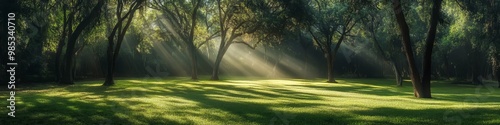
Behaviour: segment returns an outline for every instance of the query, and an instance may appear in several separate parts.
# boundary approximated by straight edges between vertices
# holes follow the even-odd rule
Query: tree
[[[349,34],[357,22],[357,14],[360,12],[359,3],[355,3],[354,1],[346,2],[348,1],[338,1],[320,0],[316,0],[310,3],[311,9],[311,14],[314,21],[308,25],[308,32],[313,36],[313,40],[315,44],[323,53],[326,60],[327,67],[328,73],[328,82],[336,82],[334,78],[334,64],[336,55],[342,43],[350,34]],[[334,38],[337,38],[336,43],[333,42]],[[335,44],[334,48],[331,47]]]
[[[72,29],[72,25],[68,25],[73,23],[74,12],[72,11],[71,11],[68,16],[66,12],[68,8],[68,5],[65,3],[62,4],[63,20],[63,26],[61,31],[62,31],[60,40],[59,41],[57,46],[54,64],[55,69],[54,75],[55,73],[56,81],[58,82],[62,76],[61,65],[61,57],[63,49],[65,45],[66,39],[66,38],[70,36],[67,34],[71,34],[71,31],[68,30]]]
[[[365,31],[369,33],[369,39],[373,40],[374,47],[379,56],[389,65],[392,66],[394,73],[396,81],[397,86],[402,86],[402,80],[403,82],[401,65],[398,60],[399,54],[400,52],[398,47],[394,47],[394,45],[391,45],[391,42],[394,41],[393,38],[395,35],[392,31],[392,26],[387,26],[391,24],[384,24],[387,22],[384,22],[385,13],[381,12],[377,8],[373,8],[373,10],[378,10],[371,13],[369,13],[364,19],[364,21],[369,23],[365,23]],[[388,43],[383,45],[383,41],[387,41]],[[387,28],[385,29],[379,29],[381,28]]]
[[[415,97],[420,98],[431,98],[430,82],[431,76],[431,62],[432,50],[435,40],[435,38],[442,0],[434,0],[433,4],[430,21],[430,27],[427,34],[427,38],[425,44],[425,48],[423,60],[423,76],[421,77],[416,65],[415,59],[413,54],[413,50],[410,38],[410,30],[406,21],[404,14],[402,10],[401,1],[399,0],[394,0],[392,1],[394,16],[395,14],[402,38],[403,46],[409,67],[410,71],[410,77],[412,81],[414,92]]]
[[[184,1],[176,1],[178,0],[167,1],[153,0],[152,8],[162,11],[164,16],[167,21],[166,23],[170,26],[169,32],[173,34],[174,38],[172,39],[182,41],[187,48],[191,59],[191,79],[196,80],[198,79],[197,74],[197,68],[198,64],[197,57],[198,52],[194,42],[195,37],[195,33],[197,22],[198,17],[199,19],[199,9],[202,5],[202,0]]]
[[[67,42],[67,46],[65,54],[65,58],[62,71],[63,71],[61,81],[60,79],[59,83],[64,84],[74,84],[73,79],[73,72],[74,66],[73,64],[75,52],[75,48],[76,42],[81,33],[90,25],[96,21],[100,15],[102,6],[104,5],[105,1],[103,0],[99,0],[88,15],[84,17],[82,21],[77,25],[76,29],[69,34]],[[69,23],[70,27],[69,31],[71,31],[71,25],[74,23]],[[78,4],[74,5],[78,7]]]
[[[246,7],[243,1],[234,1],[224,0],[226,1],[217,0],[217,15],[213,17],[217,19],[218,27],[220,34],[220,41],[218,51],[213,69],[211,80],[219,80],[219,69],[222,59],[224,55],[227,51],[231,44],[236,43],[241,43],[246,45],[251,48],[255,48],[257,44],[251,45],[249,43],[242,41],[234,41],[241,36],[246,34],[250,34],[256,32],[261,26],[256,17],[255,13]]]
[[[493,0],[475,1],[457,0],[459,7],[468,12],[474,13],[471,17],[474,22],[477,22],[477,27],[481,29],[476,32],[479,37],[476,41],[484,46],[480,49],[476,49],[473,51],[480,54],[487,55],[484,53],[480,53],[486,51],[490,51],[490,55],[493,72],[496,75],[499,86],[500,89],[500,64],[498,63],[500,58],[500,50],[498,49],[500,46],[500,38],[498,35],[500,32],[500,19],[499,21],[500,14],[497,12],[500,11],[500,2]],[[473,77],[473,81],[477,81],[474,75]],[[476,62],[476,67],[480,65]],[[491,50],[490,47],[495,47]],[[475,72],[476,76],[479,74]]]
[[[102,84],[105,86],[110,86],[115,84],[113,78],[114,71],[116,60],[118,56],[120,49],[122,43],[124,39],[124,37],[133,19],[136,10],[140,8],[144,2],[144,0],[138,0],[130,1],[118,0],[117,2],[116,13],[116,17],[117,21],[113,29],[108,37],[108,42],[107,57],[108,63],[106,79],[104,83]],[[122,12],[126,12],[124,6],[129,2],[130,5],[125,15],[122,15]],[[115,40],[116,37],[116,42]]]

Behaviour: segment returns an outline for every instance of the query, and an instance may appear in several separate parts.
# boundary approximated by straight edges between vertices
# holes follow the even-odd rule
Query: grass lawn
[[[187,78],[153,79],[121,79],[116,81],[117,85],[110,87],[101,87],[102,81],[85,81],[69,86],[59,86],[55,84],[48,84],[24,87],[19,83],[16,94],[16,118],[7,117],[7,105],[8,91],[0,91],[0,98],[4,100],[0,121],[0,125],[17,124],[46,124],[57,125],[70,124],[74,125],[83,124],[102,124],[106,125],[125,124],[198,124],[202,125],[213,124],[243,125],[262,124],[289,124],[293,125],[302,124],[418,124],[500,124],[500,89],[493,87],[487,87],[452,84],[440,81],[434,81],[432,87],[433,99],[414,99],[411,85],[407,80],[402,87],[395,87],[393,79],[339,79],[337,83],[324,83],[325,79],[313,80],[293,79],[281,80],[231,79],[220,81],[203,80],[196,82],[191,81]]]

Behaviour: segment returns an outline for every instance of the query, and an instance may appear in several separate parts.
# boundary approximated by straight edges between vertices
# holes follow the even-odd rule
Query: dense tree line
[[[174,0],[73,0],[60,2],[51,0],[37,0],[36,2],[18,1],[5,1],[0,12],[3,16],[10,11],[19,15],[18,54],[20,82],[55,81],[64,84],[74,84],[74,79],[105,78],[104,85],[114,85],[114,76],[131,77],[145,77],[190,76],[194,80],[199,79],[198,75],[210,75],[212,80],[219,80],[219,74],[268,77],[276,77],[327,78],[327,82],[336,82],[334,76],[351,77],[381,77],[394,76],[397,85],[402,86],[403,78],[411,78],[416,97],[431,98],[431,80],[436,79],[454,80],[458,82],[469,81],[474,84],[483,85],[485,80],[497,80],[500,88],[499,38],[500,22],[498,10],[500,2],[494,0],[474,1],[461,0],[451,1],[428,1],[372,0],[368,1],[336,0],[220,0],[213,1],[201,0],[180,1]],[[2,67],[4,71],[6,55],[6,46],[2,44]],[[6,43],[5,35],[1,35],[1,42]],[[2,25],[2,34],[6,34],[6,27]]]

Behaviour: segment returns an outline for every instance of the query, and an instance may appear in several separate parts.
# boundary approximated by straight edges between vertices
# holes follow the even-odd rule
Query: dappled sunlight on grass
[[[144,84],[144,83],[151,84],[165,84],[165,82],[152,81],[148,81],[144,80],[145,81],[135,80],[129,80],[127,81],[131,83]]]
[[[499,118],[500,102],[499,90],[483,89],[475,87],[469,87],[455,86],[451,84],[432,87],[434,99],[418,99],[413,97],[413,92],[410,85],[399,87],[394,86],[392,80],[369,79],[339,79],[337,83],[325,83],[321,80],[309,80],[299,79],[285,80],[255,79],[212,81],[205,80],[197,81],[191,81],[186,78],[174,78],[162,80],[141,79],[117,80],[115,86],[107,87],[101,85],[102,81],[89,81],[70,86],[51,86],[45,88],[39,86],[23,90],[17,94],[19,108],[17,110],[18,116],[30,120],[7,121],[2,117],[2,123],[16,122],[20,123],[59,124],[69,123],[86,124],[244,124],[264,124],[289,122],[293,124],[380,124],[384,123],[395,124],[413,123],[418,124],[454,124],[456,120],[448,120],[446,116],[461,118],[464,123],[476,123],[482,120],[484,124],[500,124],[499,120],[489,118]],[[1,97],[6,99],[7,95],[2,93]],[[471,114],[462,118],[461,114]]]

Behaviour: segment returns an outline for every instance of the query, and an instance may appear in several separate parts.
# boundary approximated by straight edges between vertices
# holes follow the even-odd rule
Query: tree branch
[[[207,38],[206,37],[205,41],[201,42],[198,46],[197,44],[197,48],[199,48],[206,43],[212,39],[218,36],[220,36],[219,32],[221,31],[218,31],[214,33]]]
[[[258,42],[253,45],[250,45],[249,43],[242,41],[236,41],[233,43],[239,43],[243,44],[252,49],[255,50],[255,49],[259,42],[260,44],[261,40],[258,41]]]
[[[323,46],[319,40],[314,34],[311,30],[310,27],[308,30],[311,35],[312,35],[315,42],[316,42],[323,53],[327,53],[326,52],[323,47]]]

